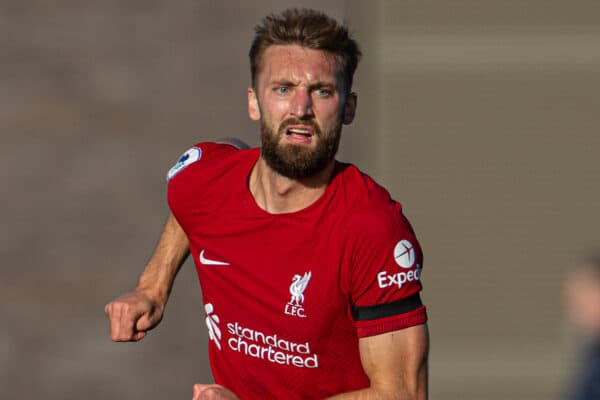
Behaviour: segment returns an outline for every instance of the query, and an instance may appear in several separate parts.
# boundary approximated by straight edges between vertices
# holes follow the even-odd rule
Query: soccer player
[[[110,321],[110,334],[113,341],[138,341],[160,322],[175,276],[189,250],[194,260],[203,293],[204,314],[209,336],[209,359],[216,384],[198,384],[193,387],[193,399],[427,399],[428,336],[426,310],[420,299],[422,255],[419,243],[398,202],[391,199],[387,191],[355,167],[335,160],[343,124],[352,123],[358,99],[351,86],[360,55],[360,49],[345,27],[319,11],[294,9],[265,17],[258,27],[250,51],[252,85],[248,90],[248,107],[250,119],[261,122],[261,148],[241,149],[226,143],[200,142],[185,152],[168,174],[168,200],[172,213],[136,289],[106,305],[105,311]]]

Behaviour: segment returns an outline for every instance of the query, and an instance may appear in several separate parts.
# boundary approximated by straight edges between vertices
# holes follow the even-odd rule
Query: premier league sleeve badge
[[[167,181],[171,180],[174,176],[191,164],[201,159],[202,154],[202,150],[198,147],[194,147],[189,149],[184,153],[180,157],[176,163],[168,172],[167,177]]]

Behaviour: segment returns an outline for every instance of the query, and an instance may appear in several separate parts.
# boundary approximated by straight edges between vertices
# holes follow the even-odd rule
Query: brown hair
[[[310,9],[288,9],[279,14],[271,14],[265,17],[255,28],[255,36],[249,52],[251,71],[252,86],[255,87],[257,74],[260,68],[262,55],[269,46],[295,44],[312,49],[325,51],[334,55],[340,67],[346,91],[350,92],[353,80],[353,76],[361,56],[361,52],[357,43],[350,35],[347,26],[340,24],[336,20],[321,12]]]

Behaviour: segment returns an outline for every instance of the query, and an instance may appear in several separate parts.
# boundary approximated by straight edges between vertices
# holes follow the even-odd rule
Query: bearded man
[[[428,338],[426,309],[420,301],[422,258],[421,248],[398,202],[382,187],[353,165],[335,161],[343,124],[353,123],[358,99],[352,91],[353,76],[360,57],[360,49],[346,27],[318,11],[293,9],[265,17],[257,29],[250,51],[252,85],[248,90],[249,117],[261,125],[261,148],[243,149],[230,143],[198,143],[183,154],[168,174],[168,201],[172,212],[156,249],[134,290],[105,306],[113,341],[139,341],[160,321],[177,271],[189,252],[194,259],[203,294],[205,317],[209,335],[209,356],[215,384],[198,384],[193,387],[193,399],[427,399]]]

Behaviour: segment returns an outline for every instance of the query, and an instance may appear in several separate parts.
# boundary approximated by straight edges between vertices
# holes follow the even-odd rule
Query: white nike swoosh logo
[[[206,265],[213,265],[226,266],[230,265],[229,263],[221,261],[213,260],[206,258],[205,258],[204,254],[205,250],[203,249],[201,252],[199,257],[200,259],[201,264]]]

